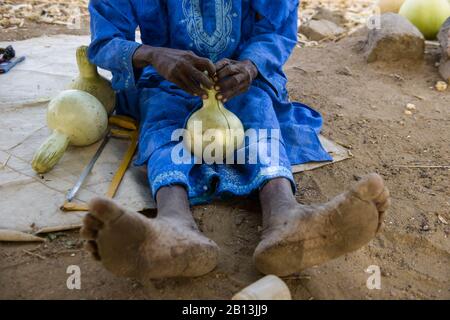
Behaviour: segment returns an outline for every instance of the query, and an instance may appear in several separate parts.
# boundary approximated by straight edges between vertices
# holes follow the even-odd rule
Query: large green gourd
[[[405,17],[419,29],[425,37],[426,39],[431,40],[435,39],[441,27],[445,21],[450,15],[450,5],[448,0],[406,0],[403,4],[399,12],[399,14]]]
[[[94,96],[102,103],[108,114],[112,114],[115,107],[116,99],[116,95],[111,86],[110,82],[99,74],[96,66],[91,63],[88,59],[88,46],[82,46],[77,49],[76,55],[79,72],[79,76],[75,79],[74,79],[69,88],[84,91]]]
[[[189,134],[184,140],[187,148],[197,157],[202,159],[204,154],[205,148],[213,142],[217,145],[222,147],[222,154],[224,158],[231,156],[238,149],[243,145],[244,139],[244,129],[241,121],[235,114],[225,108],[222,102],[216,99],[217,91],[213,90],[207,90],[208,94],[208,99],[204,100],[202,108],[197,111],[189,118],[186,128]],[[201,125],[201,131],[197,130],[200,123]],[[201,148],[199,146],[201,142]]]

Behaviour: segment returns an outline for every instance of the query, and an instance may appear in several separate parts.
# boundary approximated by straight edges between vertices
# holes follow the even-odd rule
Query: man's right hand
[[[208,89],[212,89],[214,84],[210,77],[205,72],[206,70],[211,77],[216,73],[214,64],[208,59],[197,56],[193,52],[175,49],[158,47],[153,47],[144,45],[135,51],[133,58],[133,65],[138,68],[143,68],[149,65],[153,66],[159,74],[167,80],[175,84],[190,94],[199,96],[205,99],[208,97],[207,92],[201,86]]]

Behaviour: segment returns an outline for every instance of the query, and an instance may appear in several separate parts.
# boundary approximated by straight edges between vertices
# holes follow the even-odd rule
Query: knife
[[[69,191],[66,196],[66,201],[70,203],[75,197],[78,192],[88,176],[92,170],[96,162],[100,156],[111,137],[111,133],[110,132],[104,137],[103,141],[92,158],[88,164],[83,170],[80,176],[74,186]]]

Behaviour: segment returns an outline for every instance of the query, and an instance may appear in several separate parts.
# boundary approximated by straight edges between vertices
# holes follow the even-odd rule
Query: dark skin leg
[[[288,215],[292,208],[296,207],[298,204],[292,191],[291,183],[286,178],[278,178],[270,181],[264,186],[260,192],[260,200],[263,218],[263,228],[266,229],[272,225],[281,223],[283,218],[287,218],[286,215]]]
[[[290,182],[283,178],[272,180],[265,185],[260,193],[260,200],[263,213],[263,235],[262,240],[255,251],[254,258],[256,266],[262,273],[286,276],[322,263],[358,249],[374,238],[379,231],[383,220],[383,216],[390,204],[389,193],[381,177],[375,174],[371,174],[356,184],[353,188],[324,204],[316,205],[300,205],[295,199]]]
[[[197,230],[197,227],[192,215],[190,208],[187,191],[183,186],[176,185],[174,186],[161,188],[158,192],[156,198],[158,217],[162,218],[179,219],[187,223]]]
[[[155,219],[149,219],[138,213],[127,210],[108,199],[94,199],[90,204],[90,212],[85,218],[81,234],[83,238],[87,240],[87,248],[98,261],[99,259],[106,269],[118,276],[137,278],[142,281],[151,279],[177,277],[194,277],[203,275],[213,270],[218,262],[218,246],[199,232],[191,213],[186,190],[181,185],[161,188],[157,194],[158,215]]]

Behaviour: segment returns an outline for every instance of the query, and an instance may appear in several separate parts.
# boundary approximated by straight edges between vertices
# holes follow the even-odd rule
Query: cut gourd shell
[[[11,242],[43,242],[46,240],[43,238],[39,237],[26,233],[18,231],[4,229],[0,229],[0,241]]]

